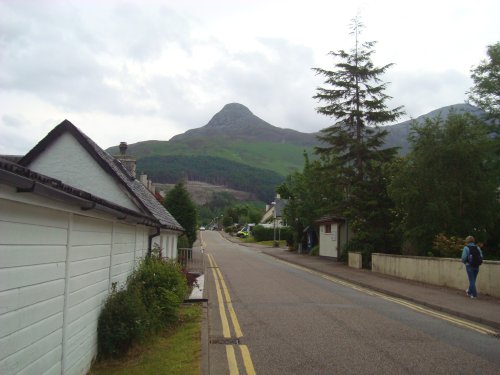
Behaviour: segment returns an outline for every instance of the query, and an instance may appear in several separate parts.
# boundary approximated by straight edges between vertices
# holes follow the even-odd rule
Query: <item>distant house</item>
[[[331,257],[337,259],[343,246],[347,244],[350,236],[350,232],[345,218],[332,215],[327,215],[315,221],[315,224],[319,226],[319,256]]]
[[[66,120],[56,127],[19,161],[0,159],[0,374],[32,373],[41,374],[86,374],[96,353],[97,335],[97,320],[104,301],[113,287],[123,285],[137,263],[153,248],[161,248],[164,256],[176,259],[177,238],[184,230],[148,189],[127,170],[122,163],[104,151],[75,126]]]
[[[260,221],[261,224],[268,224],[272,223],[272,225],[276,225],[276,227],[280,227],[285,226],[284,217],[283,219],[284,213],[284,209],[289,200],[285,199],[281,199],[280,195],[277,194],[274,202],[266,206],[266,210],[263,216]]]

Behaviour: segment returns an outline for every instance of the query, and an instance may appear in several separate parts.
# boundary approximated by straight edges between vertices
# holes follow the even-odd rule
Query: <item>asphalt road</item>
[[[205,286],[208,299],[209,370],[212,375],[237,374],[374,374],[500,374],[500,339],[468,328],[445,317],[435,318],[411,303],[406,306],[391,301],[275,259],[250,248],[227,241],[218,232],[206,231],[202,233],[202,243],[208,258]]]

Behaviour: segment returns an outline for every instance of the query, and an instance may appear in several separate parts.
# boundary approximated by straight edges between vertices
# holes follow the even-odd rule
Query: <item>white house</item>
[[[105,152],[70,122],[66,120],[54,129],[17,163],[0,158],[0,374],[86,374],[97,350],[97,321],[101,308],[113,285],[122,286],[137,263],[156,244],[162,248],[163,254],[170,258],[176,258],[177,238],[184,230],[143,184],[133,177],[120,162]]]
[[[260,225],[267,224],[271,223],[273,227],[281,227],[285,226],[283,215],[285,213],[283,212],[288,202],[288,199],[281,199],[280,195],[277,194],[274,202],[266,206],[265,212],[263,216],[260,221]]]

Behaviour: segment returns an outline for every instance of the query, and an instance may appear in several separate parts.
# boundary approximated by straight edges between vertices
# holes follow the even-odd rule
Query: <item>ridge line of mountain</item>
[[[294,129],[277,127],[263,120],[254,114],[244,105],[237,103],[229,103],[213,116],[208,123],[201,127],[190,129],[183,133],[175,135],[168,140],[147,140],[129,144],[129,150],[133,153],[139,144],[149,143],[155,145],[169,143],[186,142],[190,144],[196,144],[200,142],[200,138],[208,139],[212,138],[236,140],[247,141],[264,141],[275,143],[288,143],[303,147],[311,147],[316,145],[318,132],[306,133]],[[395,124],[382,126],[389,131],[388,146],[394,146],[398,139],[391,140],[391,132],[395,130],[400,133],[400,128],[404,130],[402,135],[408,135],[411,122],[423,123],[426,118],[436,117],[440,114],[446,118],[452,109],[459,113],[469,112],[478,115],[485,113],[478,108],[466,103],[461,103],[447,106],[434,110],[418,117]],[[118,148],[114,146],[107,149],[112,153],[118,153]]]
[[[172,183],[183,176],[189,179],[211,182],[218,182],[229,187],[241,189],[246,183],[249,187],[245,189],[250,192],[253,179],[249,177],[252,173],[260,188],[252,190],[262,201],[269,195],[268,199],[272,199],[272,191],[286,176],[296,170],[301,170],[304,164],[304,152],[313,154],[314,146],[318,145],[317,133],[302,133],[295,130],[278,128],[257,117],[246,107],[237,103],[230,103],[212,117],[207,124],[199,128],[191,129],[166,141],[143,141],[128,145],[128,153],[137,158],[137,171],[146,173],[157,183]],[[401,154],[405,154],[409,148],[407,139],[412,121],[423,123],[426,118],[440,116],[446,118],[451,110],[460,113],[469,112],[480,116],[484,112],[468,104],[458,104],[437,109],[415,119],[383,127],[389,131],[385,143],[386,147],[401,147]],[[106,150],[112,154],[118,154],[118,146]],[[268,180],[268,187],[261,177]],[[238,178],[243,179],[245,183],[241,184]]]

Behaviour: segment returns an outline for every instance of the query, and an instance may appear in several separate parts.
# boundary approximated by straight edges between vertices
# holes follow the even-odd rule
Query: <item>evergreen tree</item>
[[[355,38],[353,50],[347,51],[329,52],[337,61],[334,70],[315,68],[316,73],[325,77],[326,87],[319,87],[314,97],[326,105],[317,108],[317,112],[335,119],[335,124],[321,131],[320,139],[322,146],[316,148],[316,152],[321,158],[324,167],[335,175],[335,185],[341,188],[345,197],[337,206],[340,212],[348,218],[357,238],[357,246],[364,247],[387,246],[384,239],[380,238],[378,243],[374,243],[376,236],[380,237],[380,233],[376,232],[371,228],[380,229],[380,219],[387,223],[388,219],[380,216],[388,215],[391,203],[387,196],[385,186],[386,180],[383,176],[383,166],[394,157],[397,149],[381,149],[388,131],[382,130],[377,126],[397,120],[403,113],[401,107],[388,109],[386,102],[391,98],[384,93],[387,85],[380,78],[393,64],[375,67],[371,59],[374,49],[375,42],[360,42],[359,37],[363,26],[357,17],[352,22],[352,34]]]
[[[188,239],[189,246],[191,248],[196,239],[197,233],[197,212],[196,207],[189,194],[185,186],[184,182],[181,181],[175,185],[173,189],[168,192],[164,200],[163,204],[185,230],[185,234]]]

